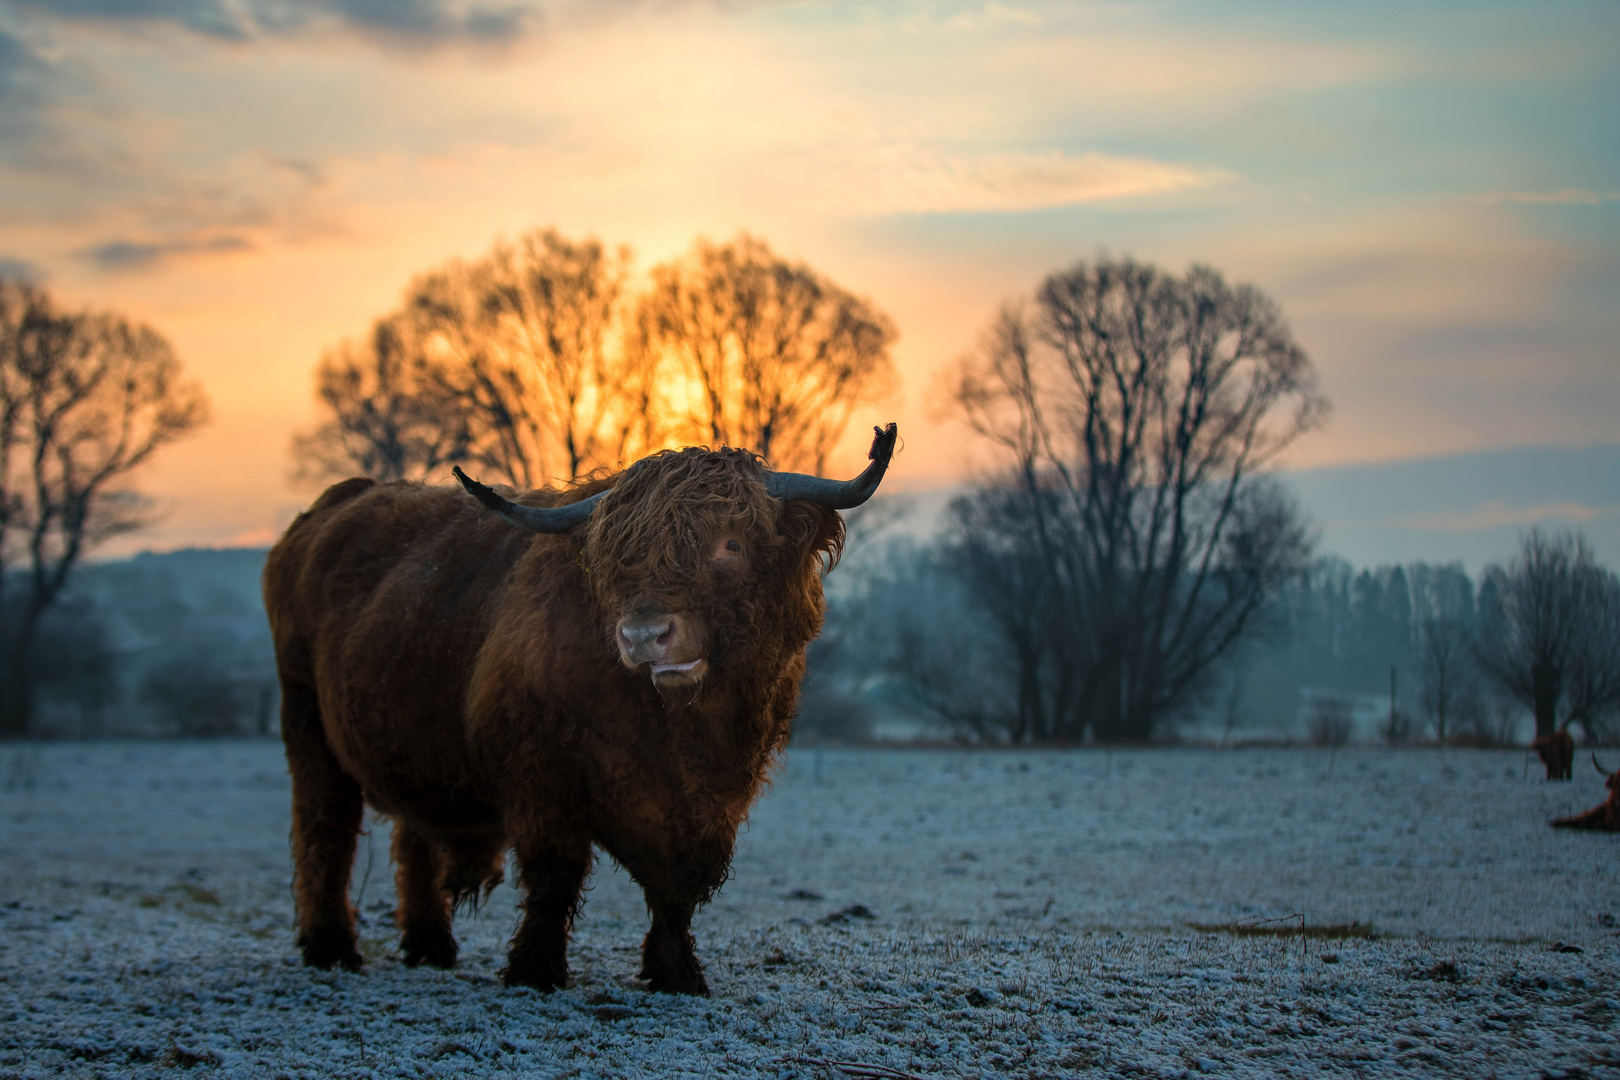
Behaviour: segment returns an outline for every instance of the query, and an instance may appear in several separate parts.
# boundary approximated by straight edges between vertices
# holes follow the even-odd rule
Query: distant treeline
[[[1490,746],[1524,742],[1533,731],[1570,726],[1588,742],[1612,742],[1620,731],[1620,586],[1577,536],[1530,533],[1516,556],[1472,578],[1460,564],[1411,563],[1357,570],[1340,557],[1320,557],[1271,591],[1247,639],[1206,670],[1178,706],[1161,714],[1151,738],[1272,738],[1339,744],[1351,738]],[[1038,738],[1017,712],[1020,693],[1051,694],[1062,676],[1064,657],[1039,666],[1022,662],[1023,638],[1009,608],[1029,605],[1030,596],[976,592],[959,559],[965,521],[959,513],[936,540],[890,540],[879,555],[855,559],[847,577],[833,585],[827,632],[814,645],[800,735],[850,739],[910,733],[982,743],[1084,741],[1098,738],[1095,728],[1065,732],[1063,739]]]
[[[139,555],[131,560],[81,567],[63,598],[44,615],[34,655],[37,699],[34,733],[45,737],[174,736],[274,733],[278,700],[272,647],[259,593],[259,579],[266,553],[264,549],[227,549]]]
[[[1484,746],[1522,743],[1532,731],[1534,703],[1514,695],[1490,669],[1492,647],[1511,646],[1516,584],[1527,568],[1522,555],[1472,578],[1460,564],[1411,563],[1357,570],[1340,557],[1321,557],[1277,589],[1260,615],[1255,636],[1216,666],[1154,733],[1159,738],[1425,741]],[[39,654],[39,735],[54,737],[274,734],[279,709],[271,644],[258,589],[264,549],[179,551],[84,567],[67,596],[46,618]],[[1019,663],[1002,627],[978,606],[952,563],[950,529],[930,541],[884,539],[872,523],[892,512],[880,505],[853,523],[850,557],[828,580],[830,599],[825,633],[814,644],[797,735],[809,739],[944,738],[978,743],[1053,742],[1018,730]],[[1609,742],[1619,733],[1614,706],[1601,704],[1603,666],[1570,654],[1554,723],[1570,724],[1589,741]],[[1602,617],[1587,617],[1587,639],[1600,638]],[[1555,553],[1564,537],[1539,541]]]

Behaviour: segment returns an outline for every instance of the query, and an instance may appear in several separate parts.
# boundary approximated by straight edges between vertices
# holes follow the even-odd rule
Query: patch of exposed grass
[[[1314,925],[1273,920],[1268,922],[1221,924],[1189,923],[1188,927],[1203,933],[1222,934],[1238,937],[1323,940],[1374,940],[1378,936],[1370,924],[1360,923]]]
[[[193,903],[211,906],[221,905],[221,899],[215,890],[187,882],[183,882],[175,886],[187,899]]]

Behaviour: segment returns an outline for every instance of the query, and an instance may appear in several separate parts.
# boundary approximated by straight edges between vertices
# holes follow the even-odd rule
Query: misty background
[[[1318,530],[1321,556],[1277,601],[1263,634],[1223,666],[1192,712],[1179,718],[1168,734],[1197,740],[1310,740],[1321,700],[1343,701],[1352,713],[1355,741],[1384,741],[1388,716],[1390,668],[1396,671],[1396,705],[1411,723],[1408,739],[1434,740],[1433,713],[1426,705],[1412,604],[1429,582],[1476,594],[1484,565],[1509,557],[1527,521],[1545,525],[1546,506],[1568,506],[1568,516],[1551,522],[1584,530],[1604,564],[1620,563],[1620,444],[1577,448],[1539,447],[1399,462],[1286,472],[1282,477]],[[44,737],[276,734],[279,699],[259,579],[267,547],[182,550],[85,565],[59,608],[47,616],[38,733]],[[880,499],[853,527],[844,560],[827,579],[829,607],[825,637],[816,643],[796,738],[815,740],[971,738],[912,700],[889,655],[865,647],[894,633],[896,623],[935,587],[927,568],[947,504],[964,489],[956,486]],[[1454,736],[1507,745],[1525,742],[1533,729],[1529,711],[1490,695],[1483,679],[1473,673],[1480,707],[1469,706]],[[945,600],[943,618],[964,618],[960,601]]]

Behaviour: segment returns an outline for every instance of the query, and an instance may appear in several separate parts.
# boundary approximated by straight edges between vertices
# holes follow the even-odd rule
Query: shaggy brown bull
[[[848,483],[772,471],[746,451],[691,449],[654,454],[614,476],[565,491],[532,491],[512,501],[456,471],[466,490],[355,479],[336,484],[292,524],[268,557],[263,581],[283,692],[282,730],[293,784],[293,844],[300,948],[307,965],[361,965],[347,888],[364,801],[393,818],[402,950],[407,963],[454,964],[453,911],[502,880],[505,851],[515,850],[523,903],[504,974],[506,982],[551,990],[567,980],[566,947],[595,844],[627,868],[643,889],[652,920],[642,948],[642,975],[656,991],[708,992],[689,929],[691,916],[727,877],[736,833],[789,734],[809,641],[820,631],[824,606],[820,574],[836,561],[845,537],[838,510],[860,505],[876,491],[894,451],[896,427],[877,431],[866,471]]]
[[[1559,729],[1533,740],[1532,747],[1537,753],[1546,768],[1546,780],[1571,780],[1574,752],[1574,741],[1567,729]]]
[[[1553,820],[1550,824],[1554,827],[1620,832],[1620,775],[1614,772],[1603,770],[1594,754],[1592,758],[1593,765],[1604,778],[1609,795],[1605,802],[1582,814]]]

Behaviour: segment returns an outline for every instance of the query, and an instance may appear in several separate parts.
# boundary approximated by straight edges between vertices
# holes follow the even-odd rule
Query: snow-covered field
[[[458,919],[463,958],[455,972],[407,969],[395,958],[387,823],[375,821],[355,868],[367,969],[359,975],[307,971],[296,962],[291,925],[287,781],[278,743],[61,743],[0,751],[0,1076],[219,1074],[238,1076],[946,1076],[1403,1075],[1620,1077],[1620,836],[1556,833],[1545,820],[1601,801],[1601,782],[1587,763],[1573,784],[1544,784],[1517,752],[1237,750],[1019,752],[797,750],[751,819],[729,884],[699,918],[696,932],[715,997],[702,1001],[645,994],[634,979],[644,921],[637,889],[612,865],[599,866],[572,952],[575,986],[550,996],[504,989],[497,980],[516,896],[504,886],[481,911]]]

